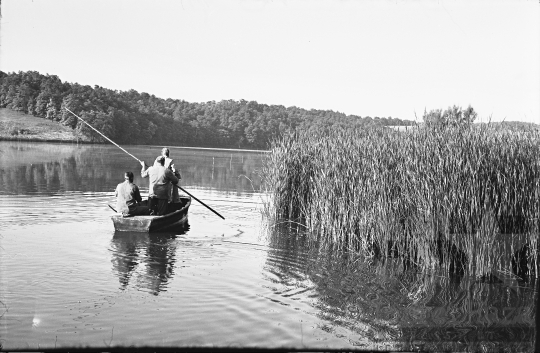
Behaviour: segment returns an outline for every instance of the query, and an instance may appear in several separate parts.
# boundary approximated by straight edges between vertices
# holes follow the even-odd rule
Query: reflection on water
[[[139,176],[140,164],[113,145],[85,145],[0,141],[0,193],[15,194],[52,194],[68,191],[113,191],[117,184],[123,181],[123,173],[129,170],[134,172],[135,176],[134,182],[144,191],[148,191],[148,181]],[[258,174],[261,166],[261,153],[245,153],[214,150],[206,150],[171,148],[171,156],[182,175],[181,185],[191,187],[216,189],[239,193],[251,193],[260,189],[260,178]],[[140,146],[130,146],[126,148],[133,154],[150,165],[160,152],[160,147]]]
[[[126,170],[139,171],[138,163],[113,146],[11,142],[0,142],[0,342],[5,348],[37,350],[72,347],[135,346],[182,347],[191,346],[291,348],[304,350],[315,349],[417,350],[478,351],[511,347],[515,351],[531,351],[534,338],[535,284],[520,281],[510,274],[496,273],[490,278],[452,280],[436,273],[425,275],[405,270],[398,264],[370,264],[347,253],[336,253],[307,242],[300,232],[283,229],[268,233],[268,239],[257,238],[261,220],[259,186],[260,154],[206,150],[170,149],[182,172],[183,185],[226,217],[225,222],[196,203],[190,209],[191,229],[184,234],[115,233],[106,204],[114,201],[114,189]],[[160,147],[128,146],[128,150],[149,164],[160,151]],[[143,191],[147,190],[147,180],[135,179]]]
[[[313,307],[317,309],[316,315],[325,322],[320,328],[339,337],[346,337],[354,346],[371,350],[374,344],[379,344],[388,349],[442,351],[477,351],[488,347],[498,350],[509,348],[519,351],[530,351],[534,345],[535,333],[535,283],[526,283],[509,274],[498,273],[488,279],[464,278],[456,280],[437,273],[425,274],[403,269],[400,264],[389,262],[382,264],[369,263],[348,254],[338,254],[308,242],[302,236],[285,230],[271,232],[269,250],[265,268],[270,280],[276,284],[275,294],[283,299],[292,296],[307,296],[313,298]]]
[[[91,218],[96,207],[106,207],[106,203],[114,203],[114,191],[118,183],[123,182],[124,171],[133,171],[135,176],[134,181],[140,188],[143,198],[148,191],[148,180],[140,177],[140,164],[116,147],[109,145],[80,145],[64,143],[40,143],[16,141],[0,141],[0,195],[6,196],[0,206],[0,216],[7,222],[28,224],[33,221],[46,220],[43,216],[55,218],[69,217]],[[204,201],[208,204],[220,203],[224,196],[235,195],[241,197],[252,194],[260,189],[259,171],[261,166],[261,153],[246,153],[215,150],[204,150],[171,148],[171,154],[182,173],[181,185],[196,196],[201,194],[195,189],[218,190],[220,194]],[[127,146],[126,150],[150,164],[161,151],[159,147],[143,146]],[[11,212],[16,207],[22,207],[19,212]]]
[[[158,234],[149,234],[133,232],[115,232],[111,242],[112,262],[114,271],[116,272],[119,279],[121,289],[124,290],[130,283],[137,288],[144,288],[150,291],[152,294],[157,295],[162,291],[166,291],[168,282],[174,274],[175,265],[176,261],[177,235],[164,233]]]

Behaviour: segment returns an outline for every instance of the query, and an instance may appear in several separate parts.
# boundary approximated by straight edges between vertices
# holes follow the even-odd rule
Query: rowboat
[[[116,231],[144,232],[148,233],[153,232],[171,232],[183,230],[187,226],[188,216],[188,210],[191,203],[191,197],[181,197],[179,203],[173,203],[169,204],[169,213],[162,216],[138,216],[124,217],[120,214],[116,214],[111,217]]]

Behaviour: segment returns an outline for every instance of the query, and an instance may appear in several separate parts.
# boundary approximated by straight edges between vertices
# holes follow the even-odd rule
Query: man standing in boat
[[[171,184],[178,184],[178,179],[170,169],[165,168],[164,164],[165,162],[165,157],[160,156],[156,158],[153,166],[145,170],[146,166],[142,160],[141,163],[141,177],[145,178],[149,177],[149,207],[151,211],[157,212],[157,215],[163,215],[167,213],[167,208],[169,201]]]
[[[115,196],[117,197],[117,212],[121,213],[125,217],[139,215],[148,215],[149,211],[148,207],[139,204],[142,200],[138,186],[133,183],[134,174],[129,171],[125,173],[124,178],[124,182],[117,185],[115,192]]]
[[[163,149],[162,147],[161,155],[166,158],[164,164],[165,168],[170,169],[173,173],[179,180],[182,179],[180,174],[179,172],[175,167],[173,163],[173,159],[169,157],[170,152],[168,148],[164,147]],[[171,183],[170,185],[170,189],[169,196],[170,194],[169,202],[173,203],[177,203],[180,202],[180,196],[179,198],[178,188],[174,187]]]

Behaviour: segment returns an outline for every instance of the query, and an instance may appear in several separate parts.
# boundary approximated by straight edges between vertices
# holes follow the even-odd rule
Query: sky
[[[337,111],[347,114],[421,120],[424,110],[443,109],[453,105],[465,107],[472,105],[479,115],[478,121],[523,121],[540,123],[540,2],[535,0],[251,0],[2,0],[1,5],[0,32],[0,70],[5,72],[34,71],[57,76],[63,81],[124,91],[133,89],[160,97],[200,102],[242,99],[266,104]]]

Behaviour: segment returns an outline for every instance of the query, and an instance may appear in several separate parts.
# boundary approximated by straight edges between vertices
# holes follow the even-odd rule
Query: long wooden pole
[[[99,134],[107,140],[119,148],[127,154],[135,159],[140,163],[143,162],[120,146],[93,127],[73,112],[67,108],[65,108],[65,109],[76,117],[89,127]],[[214,213],[220,217],[220,218],[225,219],[224,217],[200,200],[178,185],[172,184],[181,190],[200,203]],[[112,208],[110,205],[108,206]]]
[[[135,159],[140,163],[142,161],[138,159],[138,158],[131,154],[123,148],[110,139],[99,131],[93,127],[84,120],[67,108],[65,108],[65,109],[76,117],[89,127],[106,139],[113,144],[129,155]]]
[[[225,219],[225,218],[216,211],[211,208],[208,206],[203,202],[197,198],[181,187],[175,184],[172,184],[176,187],[184,192],[207,208],[220,217],[220,218]]]

